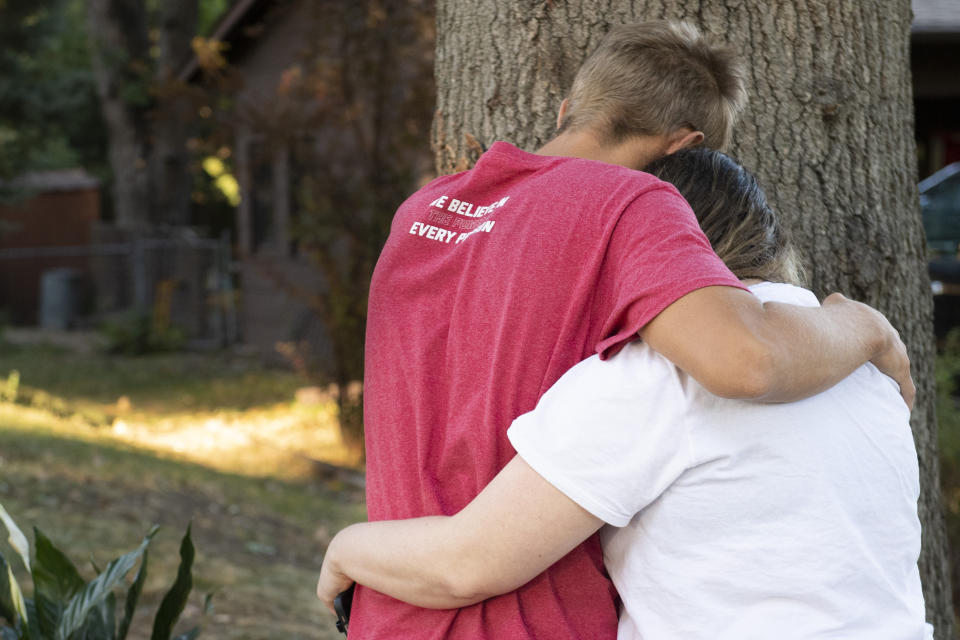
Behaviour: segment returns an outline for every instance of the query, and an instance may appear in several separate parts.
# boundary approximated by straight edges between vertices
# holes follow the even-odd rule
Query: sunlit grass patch
[[[289,371],[264,367],[254,362],[219,355],[173,354],[134,358],[75,353],[48,346],[23,347],[0,345],[0,382],[15,371],[20,391],[14,401],[35,425],[43,423],[61,433],[101,441],[113,440],[225,470],[260,476],[309,477],[316,472],[318,461],[348,466],[358,464],[360,452],[342,442],[335,401],[326,391],[301,394],[305,380]],[[16,411],[6,404],[6,419],[16,422]]]
[[[330,402],[319,406],[281,405],[244,411],[201,412],[173,414],[154,420],[138,420],[139,414],[117,418],[106,431],[119,441],[207,465],[213,468],[253,475],[292,478],[311,477],[319,461],[349,466],[357,463],[359,455],[344,444],[338,425],[335,405]]]

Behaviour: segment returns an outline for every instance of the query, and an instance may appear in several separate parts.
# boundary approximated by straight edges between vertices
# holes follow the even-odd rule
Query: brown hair
[[[754,278],[803,285],[804,278],[801,265],[787,233],[770,207],[755,177],[734,159],[721,152],[701,147],[693,149],[682,150],[654,161],[644,170],[674,185],[690,205],[714,250],[732,272],[740,279]]]
[[[637,24],[613,27],[578,71],[569,95],[569,105],[560,130],[594,128],[607,142],[616,143],[636,135],[661,135],[686,127],[703,132],[706,146],[723,149],[728,144],[733,126],[746,99],[741,68],[735,55],[729,48],[709,42],[691,24],[665,21],[650,21]]]

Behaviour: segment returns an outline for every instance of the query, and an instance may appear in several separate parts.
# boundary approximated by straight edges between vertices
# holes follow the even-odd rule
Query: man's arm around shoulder
[[[774,402],[788,402],[811,396],[832,386],[869,360],[898,383],[905,402],[912,408],[915,392],[906,349],[897,332],[882,314],[868,306],[836,294],[827,297],[821,307],[803,307],[773,302],[761,303],[751,292],[723,286],[698,289],[682,297],[666,308],[640,331],[641,338],[716,395]]]

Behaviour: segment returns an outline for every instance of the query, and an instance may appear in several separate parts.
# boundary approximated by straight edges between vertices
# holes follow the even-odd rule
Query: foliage
[[[82,0],[7,0],[0,5],[0,64],[4,71],[0,78],[0,178],[26,170],[64,168],[82,165],[96,173],[103,173],[106,166],[105,130],[99,113],[86,44]]]
[[[147,576],[149,546],[159,527],[153,527],[136,549],[113,560],[92,579],[85,582],[69,557],[38,529],[34,527],[35,557],[31,563],[28,540],[0,505],[0,516],[9,533],[11,546],[20,556],[33,581],[33,598],[25,597],[7,560],[0,554],[0,616],[8,622],[0,631],[4,640],[125,640]],[[180,545],[180,564],[176,580],[166,594],[155,616],[151,640],[170,640],[176,623],[192,588],[192,569],[194,551],[189,525]],[[140,566],[132,583],[127,589],[121,619],[117,622],[117,591],[126,584],[126,577],[139,561]],[[199,633],[199,627],[177,636],[176,640],[195,638]]]
[[[2,0],[0,4],[0,65],[4,72],[0,75],[0,180],[24,171],[83,167],[106,183],[112,178],[108,158],[108,131],[101,112],[91,60],[84,0]],[[145,112],[170,98],[170,88],[154,81],[152,63],[157,54],[156,28],[163,4],[154,0],[140,0],[152,22],[150,33],[142,33],[142,40],[151,46],[148,60],[135,60],[125,51],[111,51],[110,59],[124,64],[123,81],[114,89],[130,104]],[[230,4],[228,0],[201,0],[196,4],[199,33],[208,32]],[[167,118],[167,114],[155,109],[150,115],[154,120]],[[179,61],[187,51],[174,51],[173,57]],[[1,194],[8,199],[22,195],[13,192]],[[104,200],[104,210],[111,211],[111,200]],[[130,8],[139,3],[124,2]]]
[[[229,0],[203,0],[199,3],[198,10],[198,19],[197,30],[199,34],[209,34],[213,29],[224,12],[226,11],[230,4]]]
[[[175,351],[182,349],[186,341],[183,331],[172,325],[156,322],[154,317],[146,313],[133,312],[117,320],[103,324],[102,330],[107,340],[107,349],[109,353],[128,355],[142,355]]]
[[[18,370],[11,370],[5,382],[0,383],[0,401],[14,403],[17,399],[19,394],[20,380],[20,375]]]

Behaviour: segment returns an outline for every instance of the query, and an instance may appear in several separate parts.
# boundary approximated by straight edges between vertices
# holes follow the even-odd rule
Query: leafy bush
[[[5,381],[0,380],[0,401],[13,403],[17,401],[20,384],[20,375],[18,370],[12,370]]]
[[[30,561],[29,542],[1,505],[0,518],[9,532],[9,542],[32,576],[34,591],[32,599],[24,596],[8,562],[0,554],[0,615],[8,624],[0,623],[0,640],[125,640],[147,575],[148,547],[158,528],[154,526],[136,549],[110,562],[102,572],[96,568],[97,576],[89,582],[85,582],[71,561],[39,529],[35,528],[35,561]],[[174,626],[183,610],[192,587],[192,568],[194,550],[189,526],[180,544],[180,563],[176,580],[164,597],[155,616],[151,640],[171,640]],[[127,588],[121,619],[117,624],[117,592],[139,559],[140,565],[132,584]],[[198,627],[177,636],[174,640],[193,640],[201,633]]]
[[[156,322],[149,314],[137,313],[123,317],[118,321],[107,323],[101,329],[107,339],[107,350],[111,353],[130,355],[143,355],[151,353],[170,352],[182,349],[186,341],[184,333],[177,327]]]

